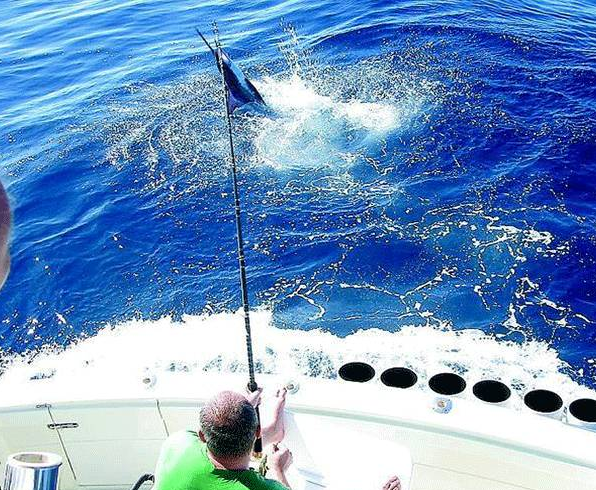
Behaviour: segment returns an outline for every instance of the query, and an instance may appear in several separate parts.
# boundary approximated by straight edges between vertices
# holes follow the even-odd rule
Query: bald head
[[[214,456],[221,457],[233,458],[244,456],[250,453],[257,435],[258,423],[255,410],[245,397],[237,393],[225,390],[214,397],[200,410],[200,418],[201,432],[209,449]]]
[[[4,285],[10,269],[10,257],[8,244],[11,222],[11,217],[8,197],[3,186],[0,181],[0,288]]]

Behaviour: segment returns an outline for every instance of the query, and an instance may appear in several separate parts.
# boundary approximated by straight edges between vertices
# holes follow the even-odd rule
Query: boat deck
[[[596,486],[596,433],[541,416],[454,397],[452,410],[444,415],[433,410],[434,397],[421,391],[414,392],[336,381],[304,380],[298,394],[288,396],[287,423],[287,444],[294,453],[293,490],[321,488],[351,489],[380,488],[387,477],[397,473],[410,490],[594,490]],[[179,430],[198,428],[198,406],[220,389],[241,389],[245,381],[239,376],[187,375],[183,381],[156,384],[153,388],[140,388],[112,398],[91,399],[90,392],[81,391],[77,400],[56,399],[51,380],[40,381],[25,404],[12,405],[8,396],[0,410],[0,459],[3,463],[9,453],[28,450],[50,451],[62,455],[65,461],[61,474],[61,490],[81,488],[128,489],[142,473],[152,472],[162,443],[169,434]],[[276,386],[275,379],[260,379],[265,386]],[[267,417],[266,402],[262,417]],[[178,397],[184,392],[190,397]]]

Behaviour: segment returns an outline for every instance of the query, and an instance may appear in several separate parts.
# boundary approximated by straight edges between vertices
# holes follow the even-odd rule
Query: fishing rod
[[[238,186],[237,167],[234,148],[232,121],[229,104],[229,90],[225,79],[222,52],[217,25],[214,21],[213,28],[216,50],[218,54],[216,57],[222,78],[225,108],[230,154],[230,159],[232,170],[235,216],[238,261],[240,276],[240,281],[246,338],[246,347],[249,376],[248,391],[255,392],[258,388],[255,376],[250,319],[244,247],[241,218],[241,210]],[[260,436],[256,440],[254,445],[253,452],[255,457],[260,458],[262,454],[262,440]],[[259,428],[260,426],[260,414],[258,406],[255,407]],[[201,34],[202,39],[206,41]]]

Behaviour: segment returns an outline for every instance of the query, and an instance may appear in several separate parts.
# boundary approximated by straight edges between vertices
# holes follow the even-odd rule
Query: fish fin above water
[[[223,70],[224,79],[229,92],[228,109],[232,112],[237,108],[247,104],[254,104],[266,106],[264,99],[254,85],[243,72],[231,59],[227,53],[221,48],[214,49],[200,31],[197,28],[196,31],[215,57],[219,71]]]

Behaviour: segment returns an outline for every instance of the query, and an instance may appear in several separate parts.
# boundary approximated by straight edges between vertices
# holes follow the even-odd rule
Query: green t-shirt
[[[181,431],[170,436],[164,443],[156,466],[154,490],[287,490],[285,486],[276,481],[264,478],[258,473],[252,470],[224,470],[216,469],[207,454],[206,445],[201,442],[196,432],[188,431]]]

